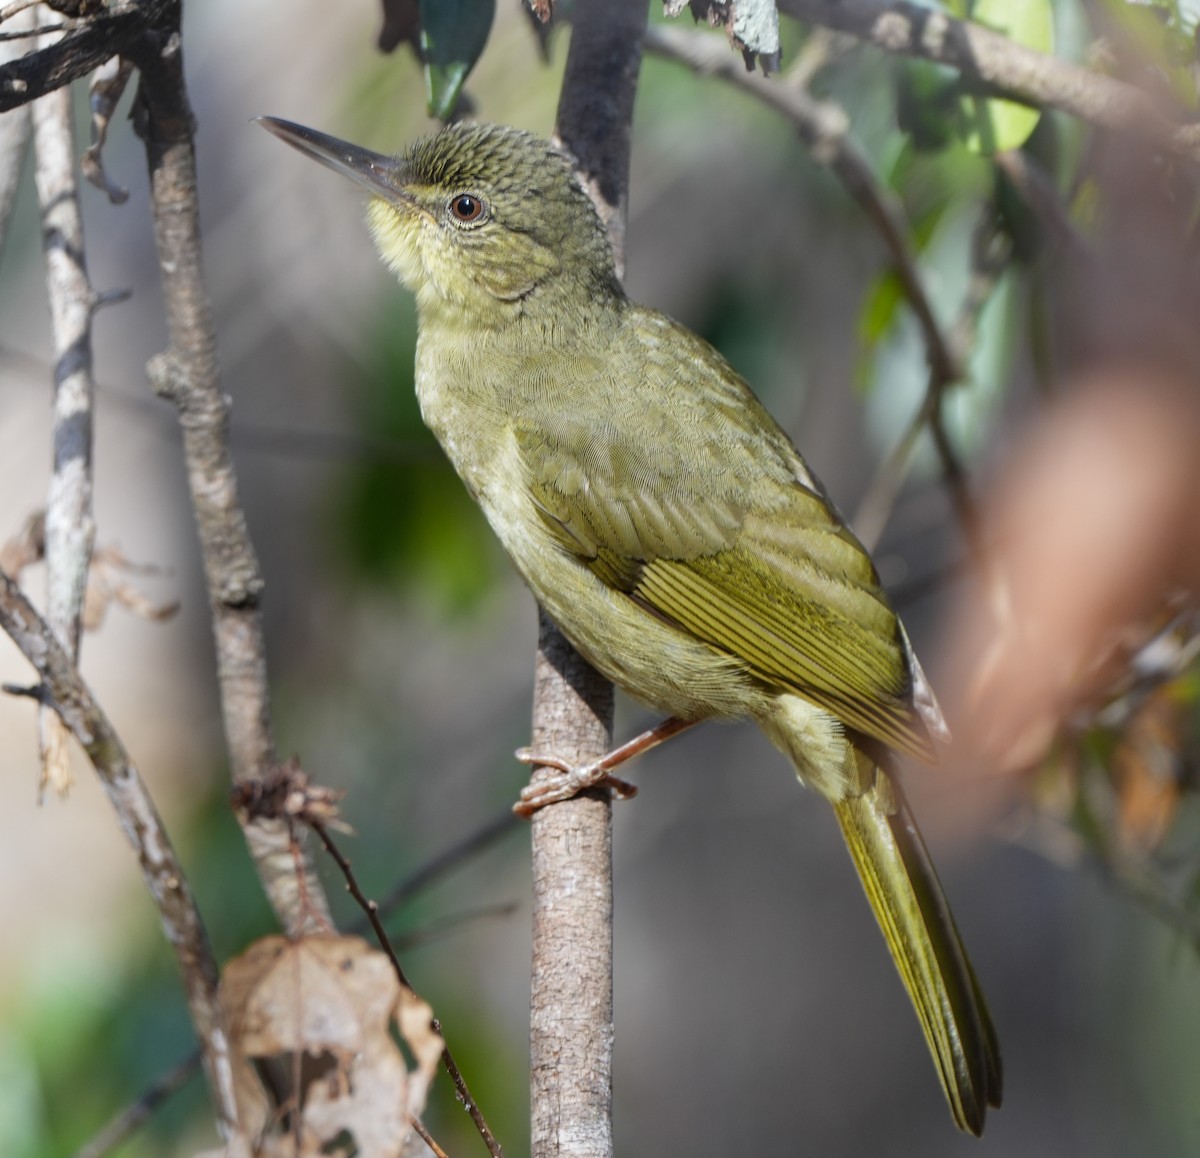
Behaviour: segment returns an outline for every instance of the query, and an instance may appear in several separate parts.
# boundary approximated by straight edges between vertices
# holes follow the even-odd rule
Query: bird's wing
[[[789,440],[726,364],[696,357],[687,365],[690,386],[635,412],[593,416],[558,412],[546,421],[520,418],[514,427],[529,490],[553,539],[608,584],[687,633],[741,659],[753,675],[772,687],[791,689],[830,711],[850,728],[927,760],[933,745],[912,701],[912,677],[905,638],[868,555],[814,484]],[[681,328],[676,332],[693,344],[701,341]],[[712,375],[712,382],[695,382],[697,372]]]

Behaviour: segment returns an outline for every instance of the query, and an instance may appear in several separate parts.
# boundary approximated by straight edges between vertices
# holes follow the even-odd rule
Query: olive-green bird
[[[420,313],[415,378],[421,412],[538,600],[581,654],[632,696],[683,721],[751,717],[792,761],[800,779],[830,801],[895,962],[916,1009],[957,1125],[977,1135],[1002,1094],[999,1053],[987,1009],[916,825],[887,767],[890,751],[933,759],[933,739],[947,736],[941,713],[866,551],[843,522],[789,439],[719,352],[668,317],[629,301],[618,280],[607,235],[567,159],[548,142],[504,126],[454,125],[418,142],[398,158],[379,155],[288,122],[263,118],[264,128],[370,191],[368,222],[385,261],[415,294]]]

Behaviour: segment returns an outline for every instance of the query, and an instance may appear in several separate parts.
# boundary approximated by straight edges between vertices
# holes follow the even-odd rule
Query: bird
[[[445,127],[389,157],[290,122],[258,118],[273,135],[368,190],[367,223],[382,259],[415,296],[418,314],[415,385],[421,413],[535,597],[585,659],[626,692],[669,718],[650,743],[697,721],[751,719],[791,761],[799,780],[830,802],[875,916],[919,1020],[957,1127],[978,1136],[1003,1095],[1000,1051],[988,1008],[930,858],[894,771],[898,755],[932,761],[948,733],[940,708],[870,558],[790,439],[720,352],[685,327],[625,295],[604,227],[567,154],[544,138],[505,126],[462,122]],[[614,760],[580,770],[563,767],[564,795],[604,778]],[[524,803],[544,803],[535,787]]]

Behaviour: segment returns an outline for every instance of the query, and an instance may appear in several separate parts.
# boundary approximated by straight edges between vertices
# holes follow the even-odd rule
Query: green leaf
[[[889,268],[880,274],[872,283],[861,308],[858,320],[858,355],[855,371],[855,384],[860,393],[869,393],[877,378],[872,372],[874,359],[880,343],[890,331],[904,299],[902,283],[895,270]]]
[[[943,149],[953,139],[957,121],[956,99],[958,90],[958,78],[942,66],[923,61],[897,61],[896,78],[896,106],[898,127],[907,134],[915,150],[929,152]]]
[[[490,32],[495,12],[495,0],[420,0],[421,33],[420,42],[425,68],[428,110],[431,116],[444,120],[451,116],[457,106],[465,80],[482,53]]]
[[[1041,115],[1040,110],[1010,101],[963,96],[961,104],[967,127],[965,142],[972,151],[987,155],[1020,147],[1034,130]],[[971,13],[971,20],[1003,35],[1016,43],[1046,54],[1052,53],[1054,44],[1054,21],[1051,0],[976,0]]]

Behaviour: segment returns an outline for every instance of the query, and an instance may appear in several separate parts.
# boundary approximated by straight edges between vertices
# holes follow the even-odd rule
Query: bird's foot
[[[555,756],[539,753],[527,747],[516,750],[515,757],[519,762],[533,766],[553,769],[556,774],[543,777],[525,787],[513,809],[518,815],[528,817],[545,806],[570,799],[589,789],[606,787],[619,799],[628,799],[637,794],[637,786],[610,775],[608,757],[578,765],[573,765]]]

